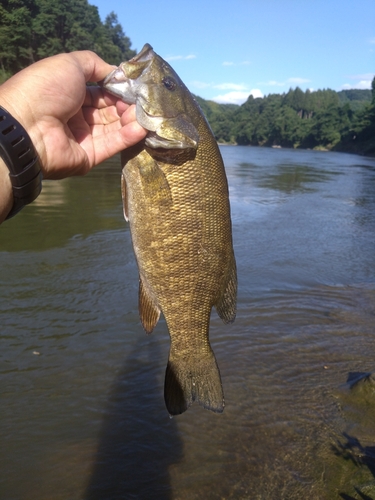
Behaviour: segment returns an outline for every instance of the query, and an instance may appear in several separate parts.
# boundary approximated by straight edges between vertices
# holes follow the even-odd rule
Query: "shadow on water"
[[[165,500],[172,499],[169,472],[169,467],[181,460],[183,444],[178,432],[176,420],[170,419],[164,405],[161,382],[155,372],[155,360],[160,359],[160,344],[153,338],[148,337],[146,345],[142,337],[137,343],[127,357],[123,370],[119,373],[109,397],[99,437],[99,442],[91,476],[84,500],[104,500],[153,498]]]

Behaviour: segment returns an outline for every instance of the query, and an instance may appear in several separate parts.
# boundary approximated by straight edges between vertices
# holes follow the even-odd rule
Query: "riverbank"
[[[375,157],[375,138],[374,140],[368,141],[364,143],[363,142],[355,144],[342,146],[335,146],[331,148],[323,146],[317,146],[313,148],[302,148],[300,147],[290,148],[279,145],[271,145],[273,146],[265,145],[248,145],[251,147],[263,148],[284,149],[294,149],[303,151],[307,151],[311,150],[316,151],[331,152],[329,151],[346,153],[369,157]],[[218,146],[243,146],[236,143],[232,143],[218,142]]]

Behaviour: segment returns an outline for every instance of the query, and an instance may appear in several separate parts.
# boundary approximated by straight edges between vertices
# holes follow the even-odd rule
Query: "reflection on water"
[[[85,177],[77,177],[65,179],[58,181],[44,181],[42,193],[34,203],[23,210],[19,217],[10,219],[7,223],[1,226],[0,241],[0,250],[11,251],[34,250],[39,251],[64,246],[69,239],[76,237],[86,237],[95,232],[102,230],[123,228],[123,221],[119,216],[122,212],[122,206],[120,187],[120,175],[121,169],[118,155],[107,162],[105,167],[100,166]]]
[[[240,163],[236,176],[240,176],[243,180],[251,178],[253,183],[261,187],[284,192],[288,194],[295,192],[310,192],[318,190],[318,186],[314,186],[314,183],[325,182],[331,179],[333,175],[339,175],[340,173],[317,168],[317,166],[305,164],[305,165],[282,163],[275,165],[272,172],[268,165],[268,175],[265,177],[257,165],[246,163]]]
[[[277,172],[267,177],[261,184],[262,187],[273,189],[277,189],[286,193],[315,191],[319,188],[313,184],[315,183],[328,181],[332,177],[333,173],[322,170],[306,165],[297,165],[279,164],[277,167]]]
[[[98,168],[85,178],[46,183],[38,201],[0,227],[0,324],[0,409],[0,498],[38,500],[150,498],[171,499],[232,498],[287,499],[375,498],[374,447],[375,390],[370,373],[374,372],[375,268],[375,162],[371,159],[334,153],[237,147],[222,147],[231,193],[233,226],[239,278],[238,316],[234,325],[223,325],[216,315],[212,314],[211,339],[221,370],[227,406],[220,416],[194,405],[182,416],[169,419],[163,403],[163,381],[170,340],[163,320],[150,337],[143,333],[137,313],[137,274],[128,228],[122,217],[118,158]]]

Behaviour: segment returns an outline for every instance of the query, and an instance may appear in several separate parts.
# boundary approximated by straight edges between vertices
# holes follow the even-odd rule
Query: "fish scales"
[[[152,331],[162,312],[166,320],[171,340],[171,345],[165,380],[165,402],[170,415],[182,413],[196,400],[204,407],[219,413],[224,409],[224,399],[219,370],[209,340],[209,327],[211,310],[214,305],[225,323],[234,321],[236,306],[237,278],[232,240],[228,186],[220,151],[202,112],[195,100],[170,66],[152,51],[147,43],[140,53],[106,78],[104,87],[127,102],[136,102],[138,122],[150,131],[144,142],[122,152],[124,210],[129,223],[140,276],[139,307],[142,324],[148,333]],[[169,86],[175,81],[177,87],[169,94],[164,92],[166,78]],[[146,84],[150,87],[145,105],[144,89]],[[156,110],[153,116],[153,100],[157,100]],[[160,95],[153,90],[161,85]]]

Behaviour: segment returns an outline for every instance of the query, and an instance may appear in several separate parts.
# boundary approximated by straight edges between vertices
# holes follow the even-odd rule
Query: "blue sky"
[[[92,4],[98,6],[102,21],[111,10],[116,13],[125,33],[131,40],[133,49],[139,51],[146,42],[150,43],[156,52],[169,62],[192,92],[204,98],[222,102],[243,103],[252,92],[255,97],[286,92],[290,87],[315,90],[329,88],[337,91],[352,88],[371,88],[371,81],[375,73],[375,0],[245,0],[217,1],[191,0],[184,2],[165,0],[144,1],[110,0],[88,0]]]

